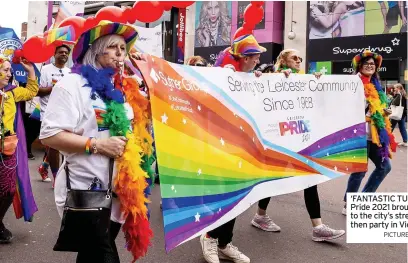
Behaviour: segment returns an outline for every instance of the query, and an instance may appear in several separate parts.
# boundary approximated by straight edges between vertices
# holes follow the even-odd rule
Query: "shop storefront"
[[[188,23],[194,23],[194,40],[194,47],[187,47],[194,49],[194,55],[198,55],[203,57],[211,63],[215,62],[219,53],[226,48],[229,47],[237,28],[241,27],[243,23],[243,14],[246,7],[251,1],[197,1],[195,4],[195,13],[187,17]],[[259,43],[267,49],[266,53],[262,54],[261,59],[261,63],[273,63],[283,47],[283,26],[284,2],[280,1],[267,1],[263,4],[264,12],[264,19],[255,27],[254,34]]]
[[[369,49],[382,55],[384,60],[382,66],[379,70],[380,77],[385,87],[391,84],[400,83],[407,85],[406,78],[405,78],[407,62],[407,30],[402,21],[402,16],[407,16],[406,1],[384,2],[365,2],[361,1],[349,2],[337,2],[337,4],[330,2],[324,3],[313,1],[309,3],[307,51],[308,72],[318,71],[327,74],[352,74],[351,61],[354,56],[365,49]]]

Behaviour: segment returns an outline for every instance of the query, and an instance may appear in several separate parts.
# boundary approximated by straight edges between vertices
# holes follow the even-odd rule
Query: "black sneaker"
[[[28,153],[28,159],[31,160],[35,160],[35,156],[31,153]]]
[[[13,238],[12,234],[8,229],[4,227],[5,228],[0,229],[0,244],[5,244],[10,243]]]

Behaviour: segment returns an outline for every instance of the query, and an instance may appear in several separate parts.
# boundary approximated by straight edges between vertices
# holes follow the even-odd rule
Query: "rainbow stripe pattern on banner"
[[[226,216],[257,186],[262,184],[291,178],[318,175],[324,175],[328,180],[352,172],[365,170],[367,165],[366,150],[365,123],[359,123],[321,139],[299,152],[294,152],[270,142],[263,138],[252,116],[230,98],[207,77],[202,75],[192,67],[173,65],[156,57],[139,66],[147,84],[152,91],[151,96],[153,122],[161,185],[166,252],[195,237],[204,230],[211,230],[214,223]],[[193,79],[202,86],[203,90],[189,92],[170,85],[170,78],[173,83],[187,79]],[[158,71],[165,72],[168,77],[167,87],[159,80]]]

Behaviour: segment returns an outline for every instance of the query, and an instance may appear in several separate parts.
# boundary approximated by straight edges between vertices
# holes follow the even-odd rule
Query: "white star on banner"
[[[220,140],[220,142],[222,145],[223,147],[225,143],[222,137]]]
[[[198,104],[197,108],[200,112],[201,110],[201,106],[199,105]]]
[[[154,69],[152,68],[150,75],[150,76],[153,80],[154,81],[157,83],[158,83],[159,79],[158,80],[157,75]]]
[[[221,211],[221,208],[219,208],[218,213],[222,212]]]
[[[393,46],[399,46],[400,39],[399,39],[395,37],[393,40],[391,40]]]
[[[320,148],[320,145],[318,145],[318,148]]]
[[[255,142],[255,138],[254,137],[252,138],[253,142]]]
[[[201,175],[202,171],[200,168],[197,172],[198,175]]]
[[[334,169],[336,171],[339,169],[335,166]]]
[[[326,156],[329,156],[329,153],[327,153]]]
[[[243,130],[243,128],[244,127],[240,126],[240,129]]]
[[[200,215],[197,211],[197,214],[195,216],[195,222],[200,222]]]
[[[346,168],[347,172],[349,169],[347,166]]]
[[[242,161],[239,161],[239,165],[238,163],[240,169],[241,167],[242,169]]]
[[[183,121],[182,121],[185,125],[187,122],[187,120],[183,118]]]
[[[165,113],[161,116],[162,122],[163,123],[167,124],[168,117]]]
[[[172,192],[173,191],[175,190],[175,186],[173,184],[171,187]]]
[[[355,128],[353,132],[354,132],[355,135],[357,132],[357,130]]]

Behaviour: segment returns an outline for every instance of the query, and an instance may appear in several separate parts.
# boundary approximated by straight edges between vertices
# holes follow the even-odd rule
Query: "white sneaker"
[[[218,241],[219,240],[208,237],[206,237],[206,234],[202,234],[204,235],[201,235],[200,240],[201,245],[204,258],[208,263],[220,263],[218,255]]]
[[[250,259],[248,257],[238,250],[238,248],[229,243],[224,249],[218,248],[218,250],[219,258],[222,259],[233,261],[235,263],[250,263]]]
[[[407,143],[403,142],[402,142],[398,144],[400,146],[407,147],[408,145]]]
[[[256,214],[251,222],[252,225],[265,231],[272,232],[278,232],[282,229],[277,225],[276,225],[268,215],[261,216],[257,214]]]
[[[343,207],[342,212],[343,215],[347,216],[347,211],[346,207]]]

